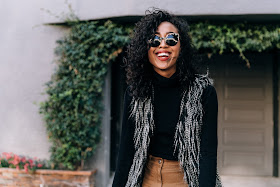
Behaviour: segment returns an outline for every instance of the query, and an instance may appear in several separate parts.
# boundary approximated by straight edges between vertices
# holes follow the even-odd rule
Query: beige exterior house
[[[64,1],[49,1],[27,0],[23,1],[9,0],[1,0],[0,5],[1,28],[0,33],[0,104],[0,133],[0,152],[10,152],[42,158],[49,158],[48,149],[49,145],[43,120],[38,111],[38,103],[47,97],[41,94],[44,90],[44,84],[49,80],[56,66],[53,62],[55,58],[54,54],[55,42],[69,30],[62,26],[55,26],[47,24],[63,22],[63,16],[70,12]],[[279,112],[280,54],[278,50],[266,53],[254,53],[246,54],[251,63],[251,69],[247,68],[237,54],[214,55],[209,61],[210,74],[214,79],[219,101],[218,133],[219,137],[218,166],[223,179],[227,185],[231,183],[229,176],[258,177],[270,177],[258,182],[270,186],[269,181],[279,180],[280,167]],[[280,23],[280,0],[263,1],[259,0],[234,0],[230,1],[218,0],[193,0],[183,1],[157,0],[151,1],[121,0],[117,1],[109,0],[102,1],[78,0],[68,0],[75,14],[82,20],[114,19],[123,23],[137,21],[149,7],[158,7],[169,11],[177,15],[183,16],[190,20],[203,20],[208,19],[220,21],[238,22],[246,20],[250,22],[261,23]],[[98,168],[97,177],[97,187],[109,186],[113,175],[121,123],[122,95],[121,71],[116,66],[112,65],[106,79],[104,98],[105,111],[104,110],[102,131],[103,135],[98,152],[88,164],[92,168]]]

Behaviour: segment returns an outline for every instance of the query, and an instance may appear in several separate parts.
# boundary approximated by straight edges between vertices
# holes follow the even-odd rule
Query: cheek
[[[151,63],[151,60],[153,60],[153,50],[149,49],[148,52],[148,58]]]
[[[181,47],[179,45],[176,50],[177,52],[177,57],[179,57],[181,51]]]
[[[176,45],[177,48],[177,52],[179,56],[181,49],[180,41],[177,46]]]
[[[176,46],[173,51],[174,52],[174,56],[176,57],[180,57],[179,56],[181,50],[179,45],[178,47]]]

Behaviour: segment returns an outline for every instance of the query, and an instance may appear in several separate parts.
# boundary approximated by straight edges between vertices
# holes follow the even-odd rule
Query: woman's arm
[[[134,155],[134,146],[133,142],[134,126],[128,119],[129,115],[129,107],[131,100],[131,98],[128,93],[128,88],[125,93],[124,102],[124,108],[122,126],[121,140],[118,157],[117,165],[116,169],[113,183],[112,187],[124,187],[127,181],[129,171],[132,164],[133,159]]]
[[[204,91],[202,98],[202,102],[204,110],[203,122],[201,136],[200,152],[201,150],[200,164],[199,187],[215,187],[216,183],[217,158],[217,124],[218,104],[217,97],[215,89],[213,86],[208,86]]]

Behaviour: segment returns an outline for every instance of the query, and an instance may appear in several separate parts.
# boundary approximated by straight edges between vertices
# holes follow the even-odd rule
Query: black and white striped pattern
[[[189,187],[199,187],[199,168],[200,146],[200,138],[203,114],[203,109],[201,99],[204,90],[208,85],[212,85],[212,80],[205,76],[199,75],[193,83],[183,94],[180,107],[180,114],[176,129],[174,141],[175,147],[174,153],[178,150],[178,158],[180,165],[184,172],[184,180],[188,183]],[[151,136],[153,132],[154,126],[153,111],[154,113],[152,97],[144,99],[139,99],[133,98],[131,104],[131,113],[130,117],[135,121],[134,144],[136,152],[135,153],[132,166],[131,166],[126,187],[140,187],[142,181],[144,169],[147,159],[147,154]],[[217,172],[216,183],[216,187],[222,187],[219,175]]]

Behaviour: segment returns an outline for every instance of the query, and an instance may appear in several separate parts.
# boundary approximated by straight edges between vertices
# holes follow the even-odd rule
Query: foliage
[[[110,21],[100,21],[82,22],[77,20],[67,23],[71,25],[71,30],[69,34],[57,42],[56,52],[59,57],[58,62],[58,68],[53,76],[51,81],[46,84],[47,87],[46,92],[50,98],[41,104],[40,111],[44,116],[46,123],[49,138],[52,143],[51,150],[51,159],[54,168],[67,169],[82,169],[84,161],[92,155],[95,151],[100,138],[100,129],[102,110],[102,94],[105,76],[107,72],[108,64],[114,60],[118,54],[122,51],[122,47],[129,42],[129,35],[132,31],[131,27],[113,23]],[[251,25],[243,23],[233,24],[212,24],[205,22],[191,24],[190,32],[195,48],[202,53],[217,53],[221,54],[225,52],[239,52],[240,56],[248,63],[250,63],[244,55],[244,51],[255,51],[260,52],[273,49],[280,49],[280,31],[279,26],[263,25]]]
[[[54,164],[54,168],[67,169],[83,169],[84,160],[91,156],[95,151],[100,138],[100,129],[102,106],[102,94],[105,78],[109,63],[114,60],[121,51],[123,46],[128,42],[129,29],[113,23],[110,21],[103,22],[94,21],[90,22],[84,22],[76,24],[72,24],[71,32],[62,39],[57,42],[56,54],[60,56],[58,61],[59,65],[51,81],[47,83],[47,93],[49,97],[47,101],[41,103],[40,111],[44,116],[46,123],[49,138],[52,143],[51,150],[51,160]]]
[[[45,12],[51,16],[56,18],[63,22],[67,23],[68,25],[72,25],[76,23],[80,22],[80,20],[76,14],[75,13],[74,9],[72,7],[71,3],[68,2],[68,0],[65,0],[64,4],[67,6],[68,10],[68,12],[67,13],[63,12],[62,12],[59,14],[57,14],[48,9],[42,8],[40,9]]]
[[[0,158],[0,168],[5,167],[11,168],[15,168],[19,170],[22,169],[24,169],[26,173],[36,171],[36,169],[48,169],[50,168],[47,161],[43,160],[39,160],[36,158],[32,159],[27,157],[17,155],[12,153],[8,153],[4,152]]]
[[[225,52],[238,52],[242,58],[247,64],[249,67],[249,60],[244,56],[244,52],[250,51],[259,52],[276,49],[280,49],[280,25],[275,25],[253,24],[244,23],[222,24],[211,24],[207,22],[199,22],[201,23],[191,24],[191,33],[194,45],[198,50],[204,53],[217,53],[221,54]]]

